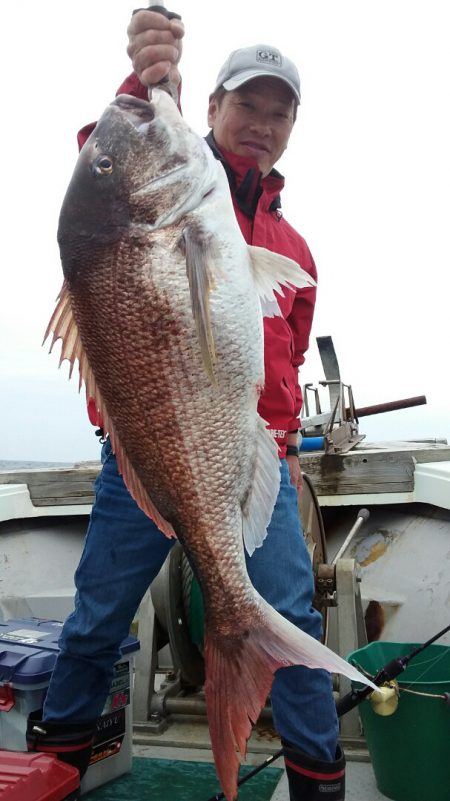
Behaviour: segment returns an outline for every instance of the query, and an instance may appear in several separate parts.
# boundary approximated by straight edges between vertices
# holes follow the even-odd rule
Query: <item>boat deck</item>
[[[346,801],[386,801],[387,797],[381,793],[377,788],[372,766],[369,761],[357,761],[347,758],[346,775]],[[167,758],[181,760],[203,761],[212,762],[212,756],[210,751],[196,748],[170,748],[170,752],[166,746],[149,745],[149,746],[136,744],[132,747],[134,756],[150,758]],[[271,801],[289,801],[289,796],[287,778],[284,771],[273,794]],[[270,754],[261,754],[249,753],[245,764],[257,766]],[[273,767],[269,766],[265,770],[284,767],[281,759],[273,763]],[[216,789],[219,791],[219,784]]]
[[[134,722],[133,733],[133,756],[159,759],[187,760],[195,762],[214,762],[209,744],[209,733],[206,720],[198,716],[170,715],[167,729],[158,734],[148,722]],[[346,801],[384,801],[387,797],[378,790],[366,742],[363,737],[351,738],[344,735],[340,739],[347,759],[346,774]],[[277,753],[282,746],[269,718],[262,720],[254,727],[247,746],[247,757],[243,763],[247,766],[259,766],[269,757]],[[287,778],[284,771],[270,801],[289,801]],[[263,770],[283,769],[283,761],[281,756]],[[251,786],[251,778],[246,786]],[[216,792],[220,791],[219,784]]]
[[[354,522],[353,511],[361,505],[371,506],[371,534],[363,533],[372,548],[364,576],[367,599],[381,599],[389,613],[383,637],[392,641],[423,642],[440,627],[439,614],[445,614],[446,606],[437,594],[436,565],[444,565],[448,549],[450,494],[450,447],[442,443],[397,443],[357,447],[349,454],[324,456],[317,453],[304,458],[303,467],[313,480],[322,510],[332,513],[340,505],[344,514],[327,528],[329,558],[338,551]],[[73,602],[73,573],[78,561],[93,495],[92,486],[99,469],[98,462],[70,466],[0,469],[0,528],[5,561],[0,592],[0,618],[47,617],[62,619],[71,611]],[[198,728],[195,736],[189,727],[179,731],[172,727],[162,735],[149,734],[149,723],[135,723],[139,719],[135,714],[133,754],[145,758],[213,762],[208,741]],[[342,742],[347,759],[346,801],[384,801],[387,797],[378,790],[364,739],[345,732],[342,727]],[[410,548],[414,562],[402,562],[400,570],[393,564],[394,575],[389,579],[372,539],[378,531],[386,533],[386,545],[401,535]],[[246,765],[257,766],[280,748],[280,742],[268,735],[250,744]],[[414,606],[416,596],[415,585],[427,589],[424,576],[430,585],[429,595],[433,603],[433,613]],[[283,772],[271,801],[289,801],[287,779]],[[54,579],[43,587],[41,580],[43,560],[47,575]],[[448,584],[442,572],[441,590],[447,598]],[[404,573],[408,583],[402,597],[400,579]],[[284,767],[280,758],[268,770]],[[383,568],[378,586],[376,570],[380,564]],[[339,604],[341,609],[346,596],[341,592]],[[396,504],[396,518],[388,518]],[[345,647],[340,653],[349,653],[354,647]],[[406,617],[394,628],[403,611]],[[405,511],[401,518],[397,515],[400,507]],[[410,583],[414,592],[408,595]]]

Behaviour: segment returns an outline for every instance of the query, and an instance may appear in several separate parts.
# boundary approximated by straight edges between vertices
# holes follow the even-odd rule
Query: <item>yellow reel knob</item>
[[[397,709],[399,701],[399,694],[398,683],[392,680],[388,685],[384,685],[380,687],[370,695],[370,701],[373,711],[380,716],[388,716],[393,714]]]

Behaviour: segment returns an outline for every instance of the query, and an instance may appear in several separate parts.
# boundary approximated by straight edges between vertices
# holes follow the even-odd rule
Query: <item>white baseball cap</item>
[[[228,91],[235,90],[245,83],[255,78],[269,75],[277,78],[284,82],[291,90],[297,103],[300,103],[301,96],[300,91],[300,79],[298,71],[294,63],[286,57],[276,48],[266,45],[259,44],[251,47],[238,49],[232,52],[219,72],[217,77],[215,91],[222,86]]]

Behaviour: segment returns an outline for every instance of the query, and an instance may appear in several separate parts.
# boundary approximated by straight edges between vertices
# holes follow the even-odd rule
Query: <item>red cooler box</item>
[[[33,618],[10,620],[0,624],[0,749],[15,751],[26,751],[26,724],[30,713],[41,708],[59,648],[58,641],[62,626],[61,622]],[[123,641],[121,648],[121,659],[116,663],[114,676],[109,695],[102,715],[98,722],[91,763],[82,781],[80,792],[84,793],[131,770],[132,760],[132,697],[134,654],[139,648],[139,640],[130,636]],[[0,791],[0,801],[5,801],[3,797]]]
[[[79,778],[78,771],[73,767],[60,762],[56,757],[37,753],[24,753],[4,751],[0,751],[0,801],[71,801],[76,798],[79,787]]]

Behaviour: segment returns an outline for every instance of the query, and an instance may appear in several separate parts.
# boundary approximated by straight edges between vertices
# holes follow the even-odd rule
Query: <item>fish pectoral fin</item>
[[[250,257],[254,283],[261,302],[262,312],[264,316],[272,317],[280,314],[276,297],[275,291],[283,296],[282,286],[290,286],[296,288],[303,288],[309,286],[316,286],[315,280],[295,261],[287,257],[272,252],[262,247],[247,245]]]
[[[212,750],[218,776],[227,800],[232,801],[237,797],[237,783],[239,764],[236,746],[243,757],[246,752],[246,744],[251,732],[252,724],[256,722],[270,692],[274,672],[280,668],[295,665],[304,665],[310,668],[320,668],[345,675],[350,679],[374,687],[373,683],[342,658],[321,643],[292,624],[256,595],[258,604],[248,617],[256,623],[240,633],[235,624],[229,638],[219,634],[216,626],[213,632],[207,622],[205,633],[205,695]]]
[[[279,491],[280,479],[280,465],[277,444],[267,430],[266,425],[262,418],[258,417],[258,426],[256,438],[256,455],[254,469],[249,492],[242,506],[243,524],[243,536],[245,547],[250,557],[255,549],[261,546],[267,534],[267,530]]]
[[[219,249],[213,236],[205,231],[198,224],[190,224],[185,227],[183,234],[186,262],[186,270],[190,291],[192,311],[197,331],[204,366],[212,384],[216,384],[215,370],[216,356],[214,337],[211,323],[210,306],[210,296],[215,287],[215,281],[219,274],[221,261]]]
[[[78,327],[73,313],[70,292],[65,281],[57,300],[57,304],[49,323],[44,338],[44,342],[52,333],[50,352],[58,339],[62,339],[62,345],[59,366],[66,358],[70,363],[69,377],[71,377],[76,360],[79,366],[79,389],[85,383],[87,397],[93,399],[103,422],[104,431],[108,433],[111,440],[112,449],[116,456],[119,471],[129,492],[144,513],[148,515],[165,535],[170,538],[176,537],[173,527],[158,511],[137,475],[122,446],[111,419],[97,383],[82,343]]]

